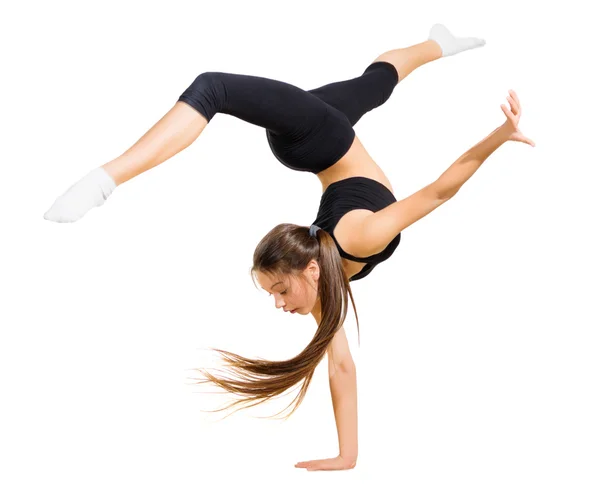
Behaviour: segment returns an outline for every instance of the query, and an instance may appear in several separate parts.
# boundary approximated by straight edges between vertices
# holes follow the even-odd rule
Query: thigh
[[[333,83],[308,91],[312,94],[345,114],[353,127],[365,113],[383,104],[391,95],[398,81],[398,73],[393,65],[384,61],[377,61],[368,66],[361,76],[348,80]]]
[[[189,88],[181,95],[180,99],[192,105],[210,121],[216,113],[228,114],[265,129],[277,135],[301,136],[323,120],[328,107],[322,100],[308,92],[288,83],[263,77],[221,72],[208,72],[199,75]]]

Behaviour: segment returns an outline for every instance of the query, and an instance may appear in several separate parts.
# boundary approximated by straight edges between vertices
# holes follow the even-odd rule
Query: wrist
[[[498,135],[502,142],[507,142],[512,133],[512,131],[509,127],[509,123],[505,121],[505,123],[497,128],[494,132],[494,133]]]
[[[340,453],[338,457],[339,458],[345,463],[347,463],[350,467],[354,467],[356,464],[358,455],[356,454],[349,455],[345,455]]]
[[[339,452],[339,457],[340,457],[346,460],[356,460],[358,455],[358,444],[356,441],[353,445],[349,445],[343,446],[342,447]]]

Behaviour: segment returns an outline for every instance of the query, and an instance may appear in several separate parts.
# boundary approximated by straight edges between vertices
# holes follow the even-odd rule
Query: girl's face
[[[299,314],[305,315],[311,312],[315,306],[318,300],[318,288],[319,268],[317,262],[312,260],[303,272],[304,276],[306,280],[300,277],[296,278],[289,274],[284,275],[278,278],[260,272],[256,272],[257,280],[261,286],[269,295],[274,297],[276,308],[280,308],[287,312],[293,312]]]

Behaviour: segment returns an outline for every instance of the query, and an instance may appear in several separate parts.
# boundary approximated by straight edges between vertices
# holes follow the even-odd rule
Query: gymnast
[[[132,146],[119,157],[91,171],[62,194],[44,215],[45,219],[56,222],[76,222],[91,209],[102,205],[118,185],[162,163],[193,143],[216,113],[225,113],[265,129],[266,139],[275,158],[289,169],[314,173],[322,183],[322,194],[316,218],[309,227],[286,223],[277,225],[262,238],[255,249],[250,275],[274,300],[276,307],[292,314],[312,315],[317,323],[316,333],[303,351],[289,360],[277,361],[255,360],[217,349],[238,379],[222,378],[203,370],[207,380],[242,398],[229,406],[244,404],[248,407],[262,403],[297,385],[301,385],[292,414],[303,400],[317,365],[327,353],[329,379],[339,443],[339,454],[334,458],[300,462],[295,465],[308,471],[354,469],[358,455],[357,394],[356,371],[343,327],[350,299],[359,323],[349,282],[364,278],[393,254],[400,242],[401,231],[451,199],[492,153],[505,142],[514,141],[536,146],[518,128],[522,108],[516,93],[510,89],[507,99],[510,106],[501,105],[506,121],[460,157],[435,181],[405,199],[396,200],[391,184],[382,170],[369,155],[352,128],[364,114],[388,101],[398,82],[426,63],[485,45],[484,39],[454,36],[443,24],[434,24],[430,30],[427,40],[412,46],[387,51],[376,58],[360,76],[307,91],[290,84],[262,77],[218,72],[202,72],[181,95],[172,108]]]

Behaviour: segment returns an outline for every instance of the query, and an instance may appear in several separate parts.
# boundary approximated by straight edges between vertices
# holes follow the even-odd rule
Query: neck
[[[320,323],[321,319],[321,304],[320,299],[317,299],[317,301],[311,311],[311,313],[317,322],[318,323]]]

